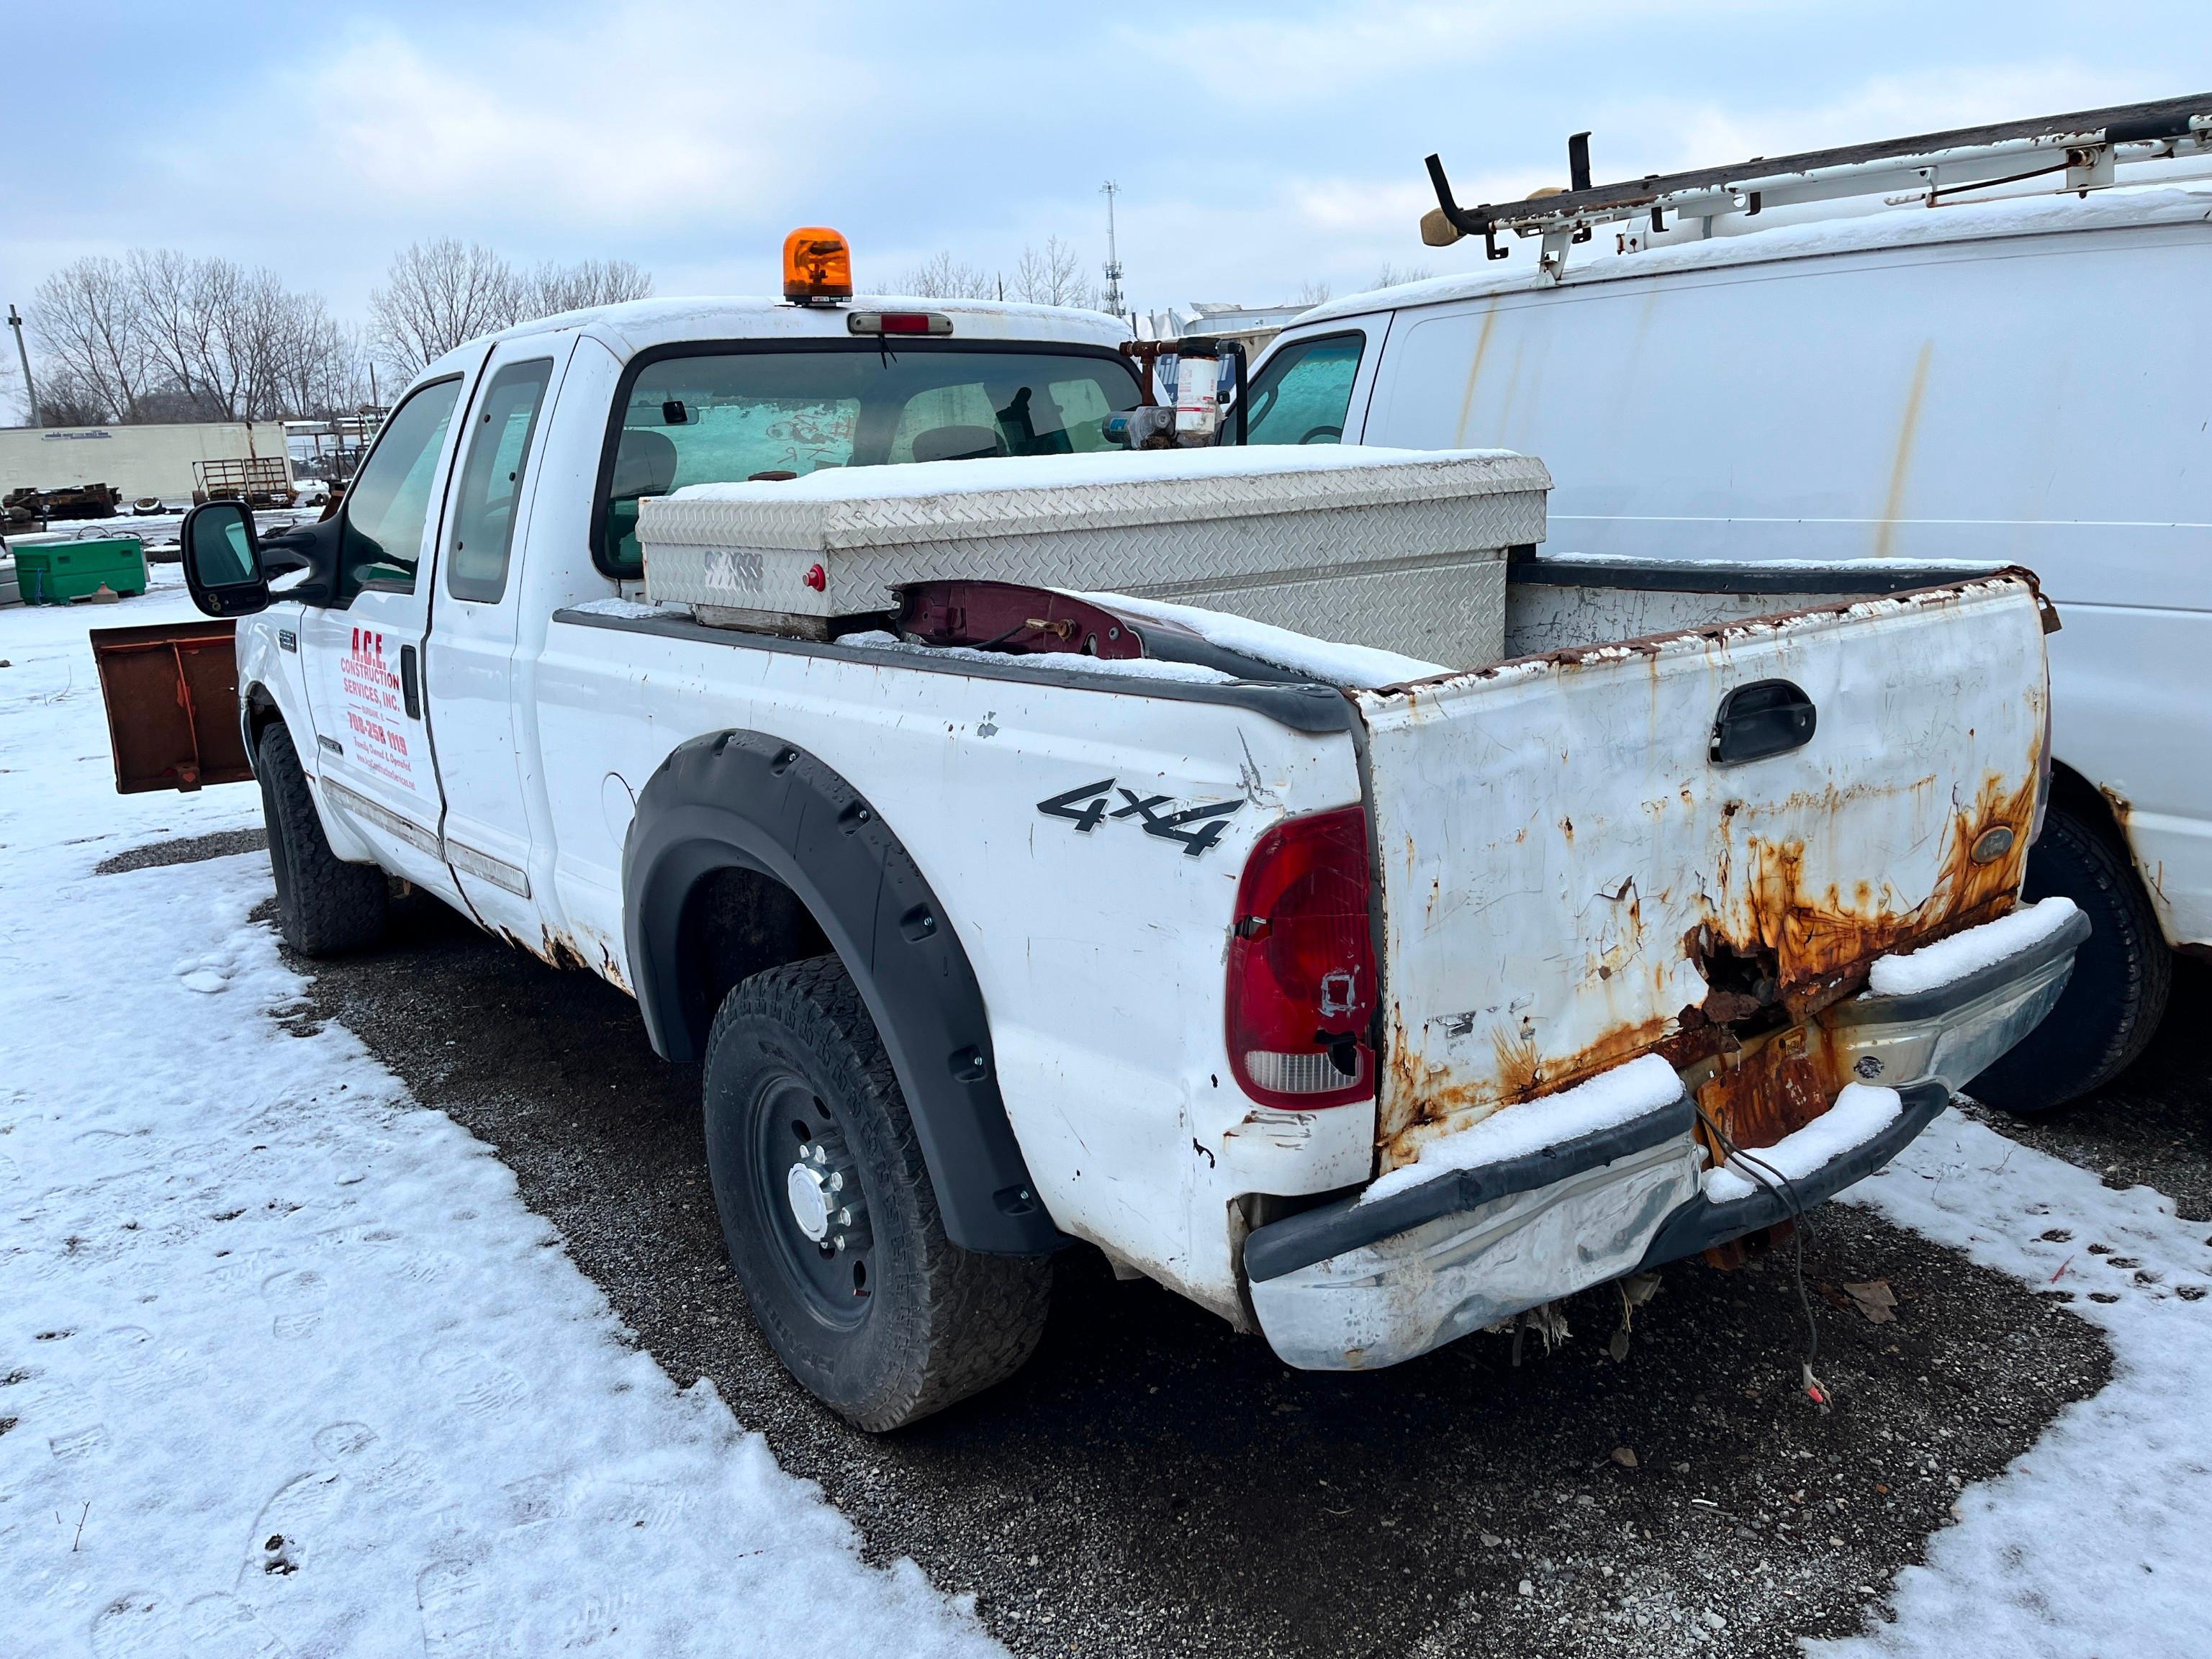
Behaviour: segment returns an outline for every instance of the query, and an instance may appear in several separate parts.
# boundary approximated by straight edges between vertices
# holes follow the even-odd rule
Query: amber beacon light
[[[808,227],[793,230],[785,240],[783,289],[786,299],[803,305],[824,301],[850,300],[853,293],[849,246],[840,233],[829,228]]]

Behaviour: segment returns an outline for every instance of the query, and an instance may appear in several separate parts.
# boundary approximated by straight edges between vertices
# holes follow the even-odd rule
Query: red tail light
[[[1347,1104],[1369,1099],[1374,1092],[1374,1054],[1366,1040],[1376,1005],[1377,978],[1369,912],[1370,879],[1365,817],[1356,806],[1285,821],[1262,837],[1252,854],[1241,879],[1228,963],[1226,1034],[1232,1074],[1247,1096],[1265,1105],[1296,1109]]]

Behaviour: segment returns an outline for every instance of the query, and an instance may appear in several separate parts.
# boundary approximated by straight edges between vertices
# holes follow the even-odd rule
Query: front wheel
[[[2029,860],[2022,896],[2028,902],[2055,895],[2072,899],[2087,916],[2093,932],[2078,951],[2071,976],[2053,1010],[2028,1036],[1967,1085],[1966,1092],[1996,1107],[2021,1114],[2047,1110],[2086,1095],[2116,1077],[2142,1054],[2155,1031],[2166,1006],[2172,957],[2148,900],[2126,856],[2093,825],[2053,804]]]
[[[1008,1377],[1026,1361],[1043,1331],[1051,1282],[1048,1259],[991,1256],[963,1250],[946,1237],[920,1145],[887,1054],[853,981],[834,956],[774,968],[742,981],[721,1004],[709,1037],[704,1068],[704,1117],[710,1177],[729,1255],[761,1331],[796,1378],[842,1417],[870,1431],[896,1429]]]
[[[368,948],[380,940],[386,926],[389,884],[380,866],[343,862],[333,852],[325,833],[289,731],[281,721],[270,725],[258,744],[255,772],[261,788],[282,936],[287,945],[304,956],[320,957]]]

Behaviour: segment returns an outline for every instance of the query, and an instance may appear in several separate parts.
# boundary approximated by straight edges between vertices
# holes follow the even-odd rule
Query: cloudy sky
[[[1024,242],[1059,234],[1095,264],[1105,252],[1101,180],[1115,178],[1128,295],[1141,307],[1209,298],[1275,303],[1317,282],[1343,293],[1368,286],[1384,264],[1453,269],[1468,254],[1419,246],[1423,155],[1442,150],[1468,202],[1564,181],[1565,135],[1589,127],[1599,179],[1920,130],[2199,91],[2212,84],[2212,13],[2197,5],[1863,0],[1798,4],[1747,0],[1464,0],[1459,4],[888,4],[476,3],[179,5],[79,1],[10,9],[0,301],[25,304],[46,272],[82,254],[163,245],[268,265],[356,317],[393,251],[415,239],[452,234],[526,259],[624,256],[652,270],[662,294],[768,289],[786,228],[826,222],[851,236],[862,287],[882,287],[940,247],[985,269],[1010,268]]]

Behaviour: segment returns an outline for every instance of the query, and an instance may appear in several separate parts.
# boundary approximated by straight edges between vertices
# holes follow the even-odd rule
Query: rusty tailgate
[[[228,620],[93,629],[89,635],[106,709],[118,793],[168,789],[191,791],[209,785],[252,780],[240,722],[234,623]]]
[[[1384,1066],[1376,1127],[1383,1170],[1413,1160],[1425,1141],[1652,1050],[1665,1053],[1744,1145],[1765,1145],[1825,1109],[1840,1085],[1814,1014],[1861,987],[1873,957],[1992,919],[2012,904],[2024,869],[2046,725],[2043,611],[2032,581],[2009,574],[1540,658],[1362,696],[1382,896]],[[1718,705],[1735,687],[1771,678],[1802,687],[1818,708],[1818,730],[1802,746],[1742,765],[1714,764],[1708,750]]]

